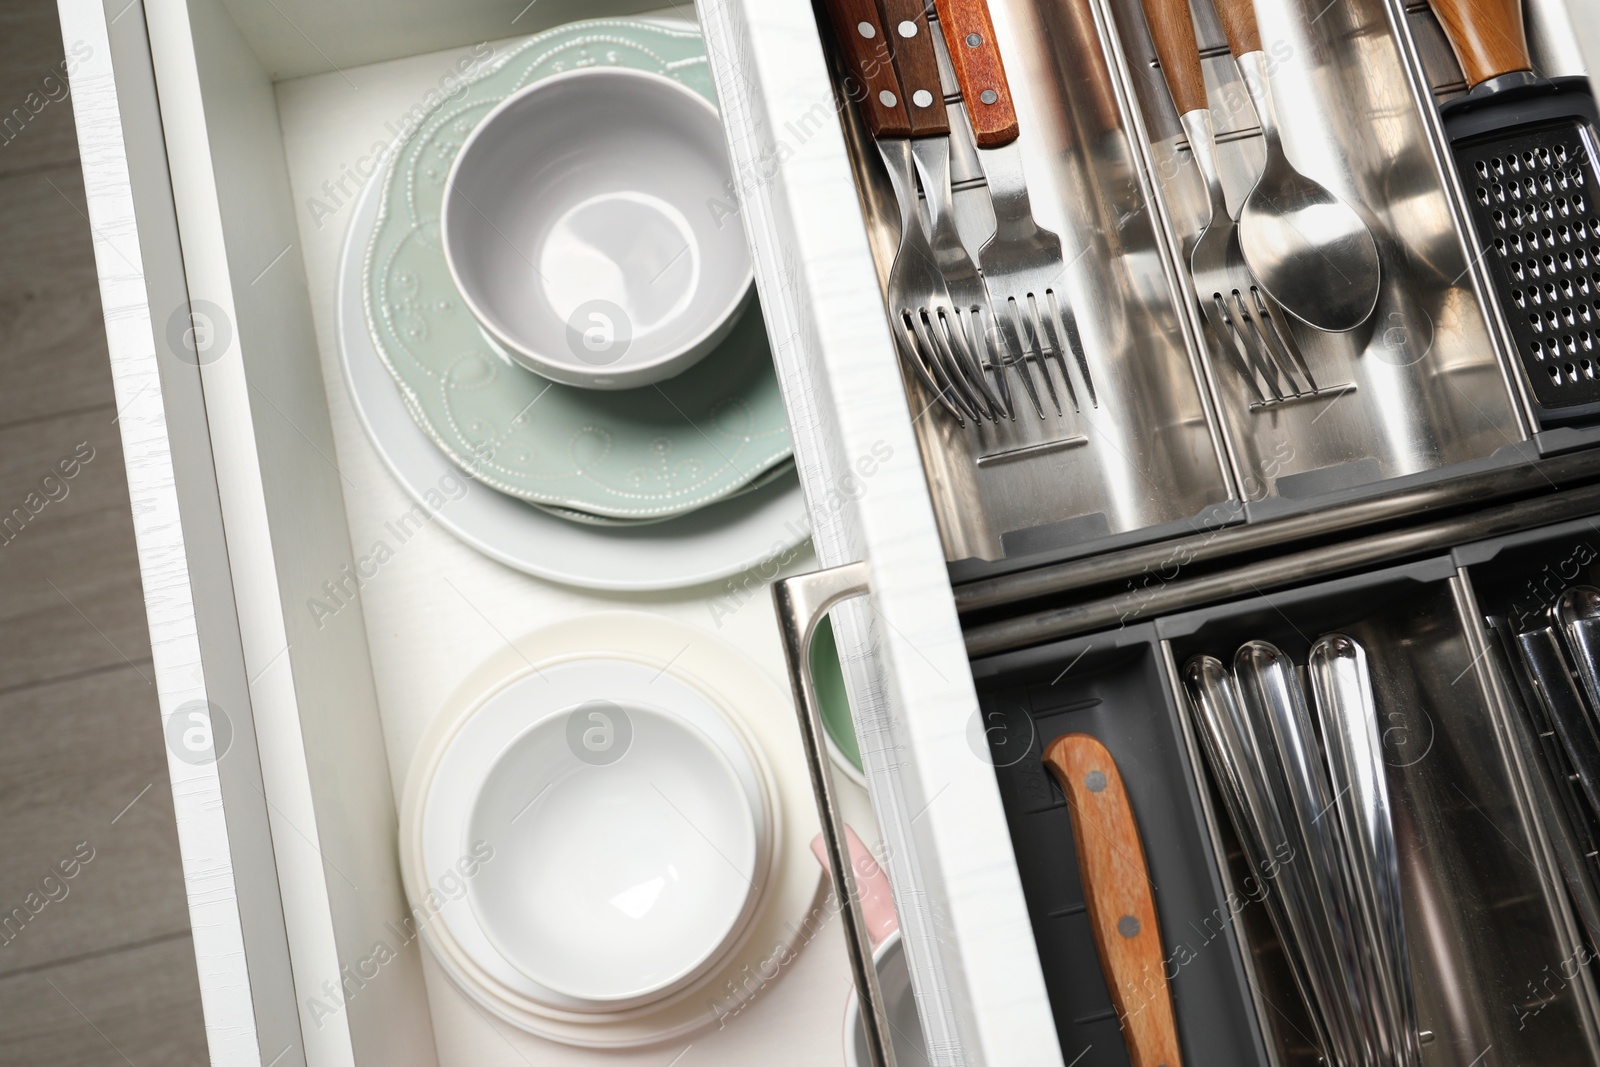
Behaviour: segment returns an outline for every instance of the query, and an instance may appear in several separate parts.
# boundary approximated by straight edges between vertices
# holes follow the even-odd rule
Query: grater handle
[[[1430,4],[1445,32],[1471,88],[1503,74],[1532,69],[1523,16],[1522,0],[1430,0]]]

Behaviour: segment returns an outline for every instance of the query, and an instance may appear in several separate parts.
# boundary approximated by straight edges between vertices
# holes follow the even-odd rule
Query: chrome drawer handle
[[[854,982],[865,1023],[866,1046],[871,1067],[895,1067],[890,1026],[873,960],[873,948],[863,916],[854,870],[848,853],[846,827],[838,804],[819,705],[811,675],[809,653],[811,639],[824,614],[836,603],[869,592],[869,571],[866,562],[857,562],[776,581],[773,592],[791,687],[793,691],[834,890],[839,901]]]

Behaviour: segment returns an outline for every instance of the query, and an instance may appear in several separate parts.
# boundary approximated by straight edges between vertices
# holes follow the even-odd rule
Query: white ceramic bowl
[[[680,83],[658,74],[618,67],[595,67],[548,77],[503,100],[468,136],[451,167],[441,211],[442,242],[451,275],[486,336],[510,359],[546,377],[571,385],[604,389],[632,388],[674,376],[708,353],[732,328],[752,289],[753,271],[741,224],[713,209],[728,202],[730,170],[720,121],[710,101]]]
[[[693,979],[670,993],[650,994],[626,1000],[597,1001],[552,990],[512,964],[487,933],[464,881],[450,874],[460,870],[462,857],[485,854],[469,837],[474,810],[483,785],[506,750],[532,725],[556,718],[568,730],[574,708],[584,709],[598,694],[619,708],[647,705],[687,722],[715,744],[739,774],[745,802],[759,825],[757,870],[766,871],[774,847],[773,806],[760,758],[748,740],[702,691],[668,671],[622,657],[582,655],[559,663],[546,663],[493,690],[469,711],[457,717],[433,747],[434,756],[418,761],[417,803],[410,809],[418,838],[408,863],[408,892],[415,904],[431,892],[439,899],[438,914],[422,928],[437,954],[451,960],[458,978],[511,997],[527,1011],[560,1019],[621,1019],[647,1013],[693,991]],[[759,875],[735,923],[742,937],[761,902],[765,878]],[[468,864],[471,877],[507,856],[503,848],[482,865]],[[599,643],[578,619],[568,627],[590,643]],[[628,727],[612,738],[631,749],[631,713]],[[597,724],[584,714],[578,716],[582,730]]]
[[[484,933],[509,963],[548,989],[590,1003],[619,1003],[666,993],[697,976],[738,932],[758,869],[758,827],[738,772],[710,738],[679,717],[638,703],[624,708],[629,734],[621,759],[593,764],[575,752],[591,734],[599,745],[616,742],[614,714],[581,719],[576,735],[565,714],[545,718],[512,741],[492,764],[477,793],[468,821],[463,853],[482,853],[486,843],[495,855],[470,883],[469,900]]]

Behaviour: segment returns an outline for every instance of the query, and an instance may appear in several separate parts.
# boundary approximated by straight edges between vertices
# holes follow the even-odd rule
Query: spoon
[[[1346,333],[1369,318],[1376,306],[1382,273],[1374,237],[1359,216],[1328,189],[1299,172],[1288,160],[1283,149],[1269,83],[1267,62],[1251,0],[1215,0],[1215,7],[1256,110],[1266,150],[1266,162],[1239,215],[1239,238],[1244,257],[1262,287],[1287,311],[1318,330]]]

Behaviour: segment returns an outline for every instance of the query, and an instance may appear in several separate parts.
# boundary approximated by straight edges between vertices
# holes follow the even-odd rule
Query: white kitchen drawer
[[[513,573],[431,527],[407,544],[350,606],[321,619],[306,604],[388,520],[411,506],[364,438],[346,397],[334,347],[332,278],[347,215],[307,209],[321,191],[472,48],[588,16],[643,12],[650,2],[419,3],[61,0],[64,39],[88,51],[72,81],[164,721],[183,722],[209,703],[214,738],[231,735],[226,759],[170,760],[212,1062],[231,1065],[656,1062],[676,1054],[601,1054],[552,1045],[489,1022],[424,961],[415,941],[331,1013],[330,993],[406,910],[396,862],[396,797],[418,735],[461,677],[512,634],[579,612],[634,606],[720,633],[781,677],[782,660],[768,595],[735,582],[631,599],[572,590]],[[810,515],[817,547],[787,560],[786,573],[866,559],[874,592],[833,612],[908,944],[936,1063],[1051,1064],[1060,1058],[993,774],[969,740],[977,706],[921,463],[887,330],[812,7],[802,0],[743,0],[701,7]],[[831,929],[740,1022],[695,1040],[694,1063],[837,1063],[847,970]],[[192,309],[211,319],[222,339],[200,367],[179,354]]]
[[[449,5],[412,0],[59,0],[68,54],[84,55],[72,82],[164,722],[208,705],[232,736],[226,759],[170,762],[213,1063],[271,1065],[547,1063],[839,1063],[847,969],[831,929],[738,1021],[679,1047],[606,1054],[552,1045],[490,1022],[412,944],[333,1013],[326,994],[406,909],[396,861],[396,796],[421,732],[459,680],[510,636],[573,614],[631,605],[714,631],[781,676],[778,633],[765,590],[740,582],[629,599],[568,589],[514,573],[429,526],[349,606],[322,620],[305,603],[410,503],[366,441],[345,393],[334,344],[333,279],[349,201],[322,192],[480,42],[498,43],[581,17],[649,11],[652,0],[463,0]],[[985,760],[977,699],[916,434],[883,313],[877,270],[810,0],[706,0],[698,5],[739,183],[739,203],[791,424],[815,548],[786,561],[785,574],[865,560],[872,593],[832,612],[933,1062],[1008,1067],[1063,1063],[993,769]],[[202,367],[179,356],[191,309],[214,317],[228,335]],[[1589,70],[1600,70],[1600,21],[1574,16]]]

